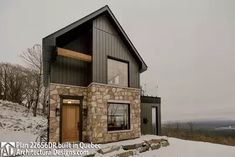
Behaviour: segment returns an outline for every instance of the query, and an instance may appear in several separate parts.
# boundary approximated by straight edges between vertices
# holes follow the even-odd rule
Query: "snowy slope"
[[[27,108],[16,103],[5,101],[0,100],[0,131],[3,132],[7,132],[11,131],[16,132],[22,132],[29,133],[35,135],[39,133],[42,130],[47,127],[47,120],[46,118],[39,115],[37,117],[33,117],[33,116],[31,112],[32,111],[28,112]],[[2,137],[3,136],[0,136],[0,141]]]
[[[34,142],[37,137],[38,136],[31,133],[22,131],[14,131],[0,130],[0,142],[20,142],[27,143]]]

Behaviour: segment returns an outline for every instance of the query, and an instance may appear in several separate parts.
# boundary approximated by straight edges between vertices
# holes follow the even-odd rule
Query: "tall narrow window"
[[[107,72],[108,70],[108,84],[113,84],[123,86],[128,86],[128,63],[112,59],[108,59]]]
[[[124,104],[112,103],[108,103],[108,131],[125,130],[129,130],[130,128],[130,108],[129,104]]]

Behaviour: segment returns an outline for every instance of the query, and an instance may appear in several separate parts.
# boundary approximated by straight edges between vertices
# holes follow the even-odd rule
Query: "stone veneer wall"
[[[52,142],[59,142],[60,129],[59,124],[60,126],[60,118],[58,115],[56,118],[56,108],[60,108],[60,95],[82,96],[83,96],[83,108],[86,108],[87,104],[87,87],[73,86],[58,84],[51,83],[49,88],[50,90],[50,94],[49,92],[50,98],[50,106],[49,133],[49,141]],[[86,131],[83,131],[83,137],[86,137]],[[85,127],[86,122],[87,121],[83,121]],[[85,130],[85,128],[82,129]]]
[[[103,143],[122,140],[126,139],[135,138],[139,137],[141,133],[140,128],[140,91],[139,89],[127,88],[123,88],[110,85],[98,84],[92,83],[88,88],[88,96],[87,96],[89,116],[88,117],[88,130],[92,131],[88,134],[92,135],[90,137],[92,142],[99,143]],[[122,131],[108,132],[107,129],[107,102],[126,102],[130,103],[130,130],[126,131]]]
[[[114,86],[105,84],[91,83],[88,87],[70,86],[58,84],[50,84],[50,108],[49,141],[59,142],[59,117],[56,117],[55,114],[56,107],[60,108],[60,99],[59,95],[63,95],[84,96],[83,101],[83,108],[87,108],[87,117],[83,117],[83,131],[82,133],[83,141],[89,141],[95,143],[103,143],[110,142],[139,137],[141,133],[140,126],[140,90],[135,88],[127,88]],[[119,102],[130,103],[130,130],[122,131],[107,132],[107,102]]]

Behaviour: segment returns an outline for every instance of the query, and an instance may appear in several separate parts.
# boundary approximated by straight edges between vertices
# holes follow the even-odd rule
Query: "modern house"
[[[150,127],[150,130],[142,129],[144,134],[153,132],[155,134],[160,133],[160,113],[160,98],[154,97],[143,97],[142,103],[148,106],[152,106],[159,109],[151,112],[156,114],[152,117],[145,115],[141,119],[141,102],[140,73],[147,71],[147,66],[115,17],[107,5],[104,7],[77,21],[64,28],[61,29],[43,39],[43,63],[44,83],[49,89],[49,115],[48,119],[49,129],[49,141],[58,142],[66,142],[81,141],[99,143],[103,143],[139,137],[141,134],[141,123]],[[148,118],[156,120],[148,123]],[[155,130],[151,131],[153,126]],[[159,104],[154,106],[157,102]]]

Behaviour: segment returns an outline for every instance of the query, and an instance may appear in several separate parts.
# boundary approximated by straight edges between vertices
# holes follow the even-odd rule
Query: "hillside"
[[[28,112],[27,108],[16,103],[5,101],[0,100],[0,142],[1,141],[8,139],[5,137],[12,137],[12,135],[20,133],[23,134],[28,134],[36,136],[44,129],[47,128],[47,120],[45,117],[38,115],[37,117],[33,117],[32,113]],[[3,135],[5,136],[1,136],[1,135]]]

